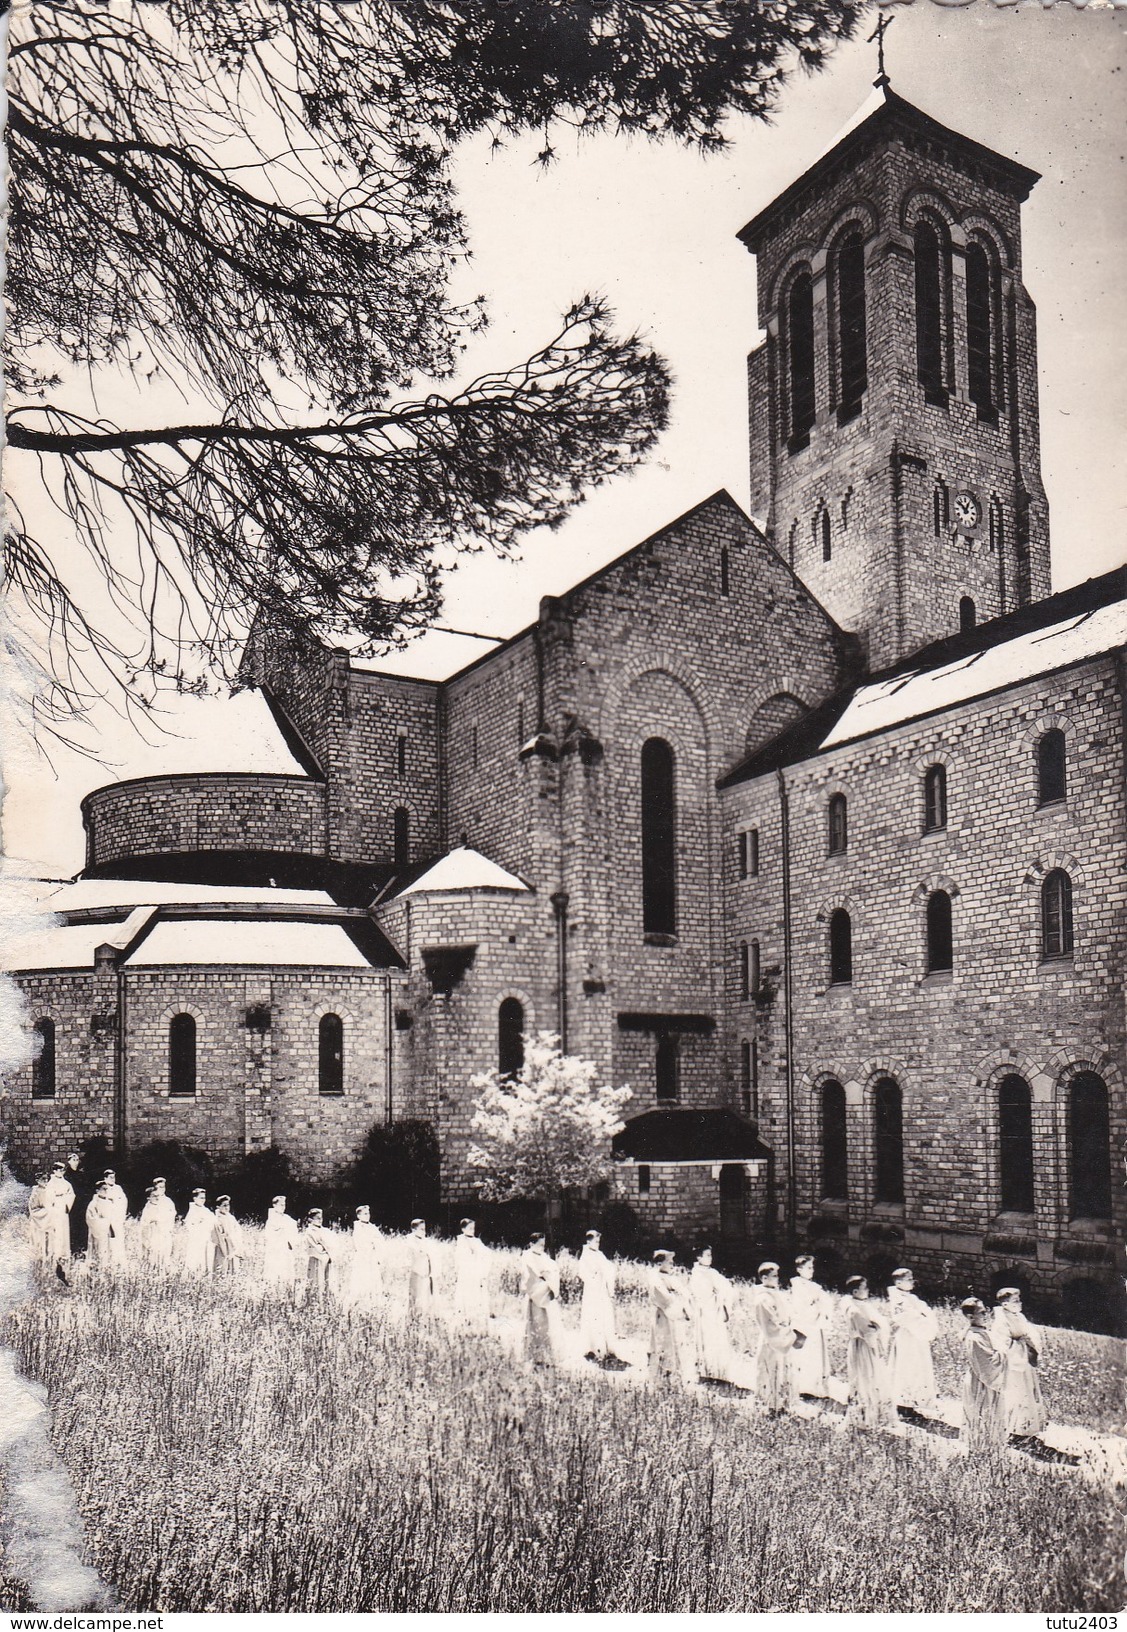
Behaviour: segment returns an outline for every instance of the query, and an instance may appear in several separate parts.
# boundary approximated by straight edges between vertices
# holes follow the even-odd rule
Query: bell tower
[[[1038,174],[949,129],[891,91],[883,66],[872,95],[832,148],[741,230],[740,239],[757,257],[759,320],[768,338],[749,358],[752,512],[765,516],[774,545],[837,621],[863,639],[872,669],[889,665],[929,642],[1049,593],[1048,514],[1040,473],[1034,307],[1021,282],[1020,209]]]

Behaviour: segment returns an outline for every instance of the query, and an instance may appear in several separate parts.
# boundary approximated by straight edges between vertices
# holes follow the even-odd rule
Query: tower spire
[[[884,39],[885,34],[895,19],[882,11],[873,33],[868,38],[868,44],[875,40],[878,45],[878,76],[874,82],[875,86],[879,88],[889,88],[890,82],[885,66]]]

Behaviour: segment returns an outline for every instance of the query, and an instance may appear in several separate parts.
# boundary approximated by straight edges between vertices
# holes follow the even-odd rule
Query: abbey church
[[[473,1073],[520,1067],[524,1034],[548,1029],[634,1095],[616,1145],[612,1199],[629,1203],[650,1235],[815,1250],[824,1277],[905,1260],[933,1287],[1027,1285],[1081,1324],[1113,1322],[1127,1228],[1125,1042],[1127,983],[1127,570],[1053,595],[1039,454],[1035,314],[1022,282],[1020,211],[1037,174],[944,126],[892,92],[885,78],[840,140],[738,234],[756,260],[763,345],[748,359],[752,514],[719,492],[540,609],[535,625],[454,662],[444,679],[411,679],[341,650],[301,647],[264,624],[255,629],[232,710],[256,722],[269,769],[217,769],[119,782],[85,798],[86,869],[44,902],[56,918],[9,957],[43,1042],[37,1061],[7,1085],[7,1139],[24,1164],[104,1133],[120,1150],[170,1138],[226,1158],[278,1146],[307,1177],[325,1182],[351,1162],[373,1123],[422,1118],[437,1132],[446,1200],[469,1201]]]

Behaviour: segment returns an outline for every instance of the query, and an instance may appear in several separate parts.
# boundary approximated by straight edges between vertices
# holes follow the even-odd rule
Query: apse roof
[[[151,915],[151,909],[138,908],[118,923],[101,922],[59,925],[48,919],[18,936],[5,937],[0,952],[0,968],[5,971],[88,970],[93,968],[95,949],[104,943],[121,950],[141,931]]]
[[[482,889],[530,893],[530,887],[518,877],[504,869],[479,852],[467,846],[461,846],[452,850],[401,891],[398,895],[405,896],[423,893],[435,893]]]
[[[130,968],[173,965],[242,966],[301,966],[364,969],[372,966],[340,925],[280,920],[198,919],[160,920],[124,960]]]
[[[43,910],[55,913],[98,911],[120,907],[124,912],[138,905],[275,904],[279,906],[332,908],[334,901],[326,891],[236,885],[222,886],[145,880],[81,877],[71,882],[46,884],[41,899]]]

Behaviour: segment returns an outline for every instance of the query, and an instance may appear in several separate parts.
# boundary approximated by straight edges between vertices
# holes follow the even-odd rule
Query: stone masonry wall
[[[1112,1161],[1127,1141],[1127,1101],[1122,1074],[1127,943],[1122,702],[1113,661],[1101,659],[824,754],[786,770],[792,845],[793,974],[799,1219],[815,1232],[846,1233],[861,1256],[867,1225],[892,1226],[909,1257],[936,1265],[951,1254],[988,1269],[1010,1262],[991,1240],[1030,1237],[1024,1272],[1057,1287],[1102,1257],[1106,1277],[1111,1243],[1127,1234],[1127,1195],[1113,1185],[1115,1221],[1107,1226],[1068,1219],[1067,1092],[1073,1073],[1093,1069],[1110,1089]],[[761,1134],[785,1162],[785,1042],[782,991],[782,873],[778,790],[773,776],[734,788],[725,796],[733,828],[755,824],[759,834],[760,875],[740,882],[728,863],[729,940],[757,939],[774,988],[759,1004],[732,1002],[729,1049],[750,1033],[758,1038]],[[998,1082],[1010,1071],[1023,1076],[1033,1091],[1036,1215],[1025,1220],[998,1215]],[[906,1199],[902,1209],[873,1201],[873,1084],[880,1075],[893,1076],[903,1092]],[[849,1206],[821,1202],[818,1112],[820,1084],[830,1076],[844,1083],[848,1100]],[[1040,886],[1054,866],[1072,877],[1075,947],[1072,956],[1044,961],[1040,952]],[[1038,808],[1033,749],[1040,733],[1053,725],[1066,732],[1069,794],[1063,803]],[[937,888],[953,897],[954,967],[950,975],[926,973],[925,900]],[[853,983],[829,985],[828,920],[837,906],[850,911],[853,927]],[[947,768],[948,826],[938,833],[923,833],[923,775],[933,762]],[[846,855],[827,855],[827,803],[835,791],[848,798],[849,837]]]
[[[292,854],[318,854],[324,851],[326,835],[325,786],[302,776],[243,773],[214,773],[129,780],[94,792],[83,801],[88,867],[100,867],[141,856],[200,851],[268,851]]]

